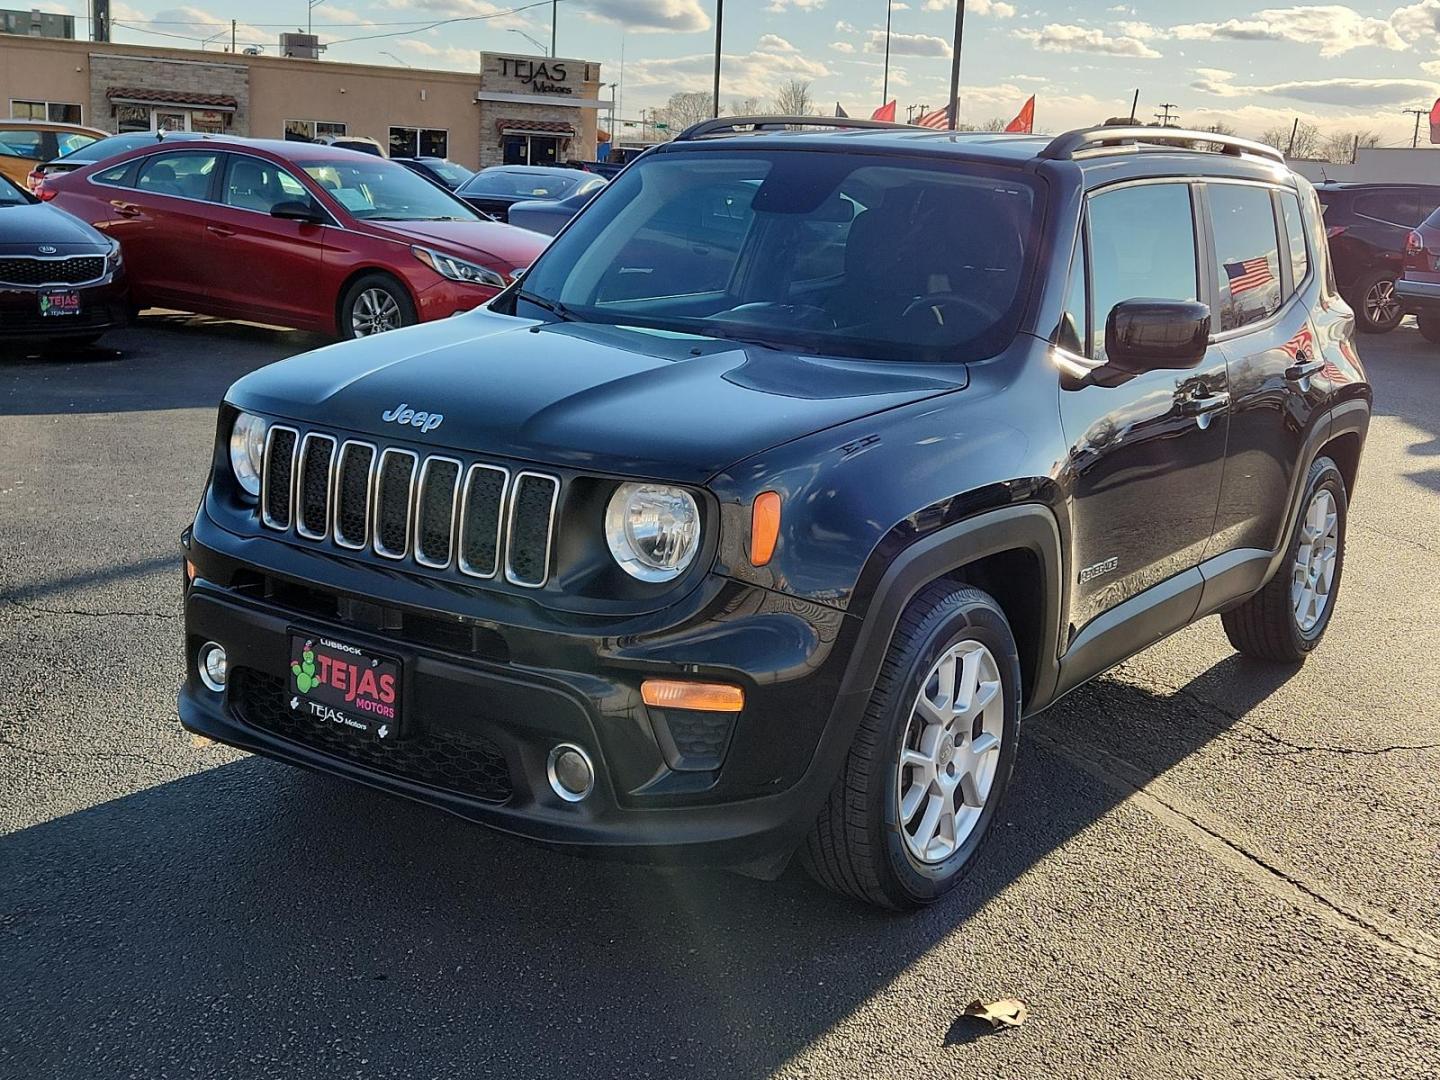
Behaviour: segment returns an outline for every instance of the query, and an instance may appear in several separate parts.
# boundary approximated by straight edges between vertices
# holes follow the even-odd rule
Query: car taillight
[[[1342,234],[1347,231],[1347,226],[1339,225],[1327,226],[1326,234],[1328,239],[1332,239]]]
[[[1425,252],[1425,245],[1424,240],[1420,233],[1412,230],[1407,237],[1405,248],[1405,256],[1420,255]]]
[[[55,198],[57,192],[54,188],[47,185],[42,175],[32,188],[32,193],[42,201],[49,201]]]
[[[44,177],[44,172],[40,169],[33,169],[27,174],[26,181],[26,185],[29,190],[33,192],[38,189]]]

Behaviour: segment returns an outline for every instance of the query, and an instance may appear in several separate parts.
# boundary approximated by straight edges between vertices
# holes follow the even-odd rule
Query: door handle
[[[112,203],[112,206],[117,214],[124,217],[131,218],[138,217],[142,212],[142,208],[134,204],[122,203]]]
[[[1321,372],[1324,367],[1324,362],[1320,360],[1309,360],[1303,352],[1296,360],[1300,361],[1286,369],[1285,377],[1288,381],[1300,383]]]
[[[207,231],[218,237],[229,237],[235,235],[235,230],[217,225],[211,224],[206,226]]]
[[[1210,424],[1214,414],[1228,408],[1230,404],[1231,398],[1228,392],[1221,391],[1212,393],[1196,395],[1183,403],[1182,410],[1184,415],[1194,418],[1199,428],[1206,429]]]

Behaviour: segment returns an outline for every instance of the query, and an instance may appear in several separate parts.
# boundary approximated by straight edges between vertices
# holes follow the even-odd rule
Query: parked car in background
[[[458,188],[455,193],[472,207],[503,221],[508,219],[509,208],[515,203],[528,200],[559,200],[583,190],[593,191],[605,183],[604,178],[577,170],[553,166],[533,166],[503,165],[482,169]]]
[[[508,220],[510,224],[550,236],[557,234],[608,182],[602,180],[598,183],[583,185],[572,194],[561,199],[549,200],[527,200],[511,204],[508,213]]]
[[[364,154],[315,143],[216,138],[199,144],[155,145],[45,181],[56,203],[123,243],[136,302],[356,337],[467,311],[494,296],[545,247],[545,239],[533,233],[485,220],[458,199],[401,166]]]
[[[1420,332],[1430,342],[1440,345],[1440,209],[1436,209],[1409,234],[1406,241],[1403,276],[1396,283],[1397,300],[1410,312],[1416,315]]]
[[[106,330],[125,325],[131,313],[119,243],[57,207],[46,205],[8,177],[0,175],[0,341],[46,339],[82,345],[98,339]]]
[[[413,158],[390,158],[395,162],[440,185],[448,190],[453,191],[474,175],[474,171],[447,159],[432,157],[417,157]]]
[[[32,170],[40,163],[76,150],[104,138],[108,133],[99,129],[64,123],[17,119],[0,119],[0,174],[23,186]]]
[[[564,163],[565,167],[593,173],[610,180],[622,170],[625,164],[608,161],[591,161],[569,160]]]
[[[1440,185],[1353,183],[1330,182],[1315,186],[1322,205],[1337,280],[1342,294],[1356,311],[1358,330],[1371,333],[1384,333],[1394,329],[1407,313],[1415,313],[1396,292],[1396,282],[1404,268],[1407,237],[1440,205]]]
[[[167,141],[174,142],[210,137],[201,133],[185,132],[146,131],[124,133],[99,139],[37,165],[26,177],[27,186],[44,200],[43,182],[46,177],[55,176],[103,161],[134,149]]]
[[[317,138],[314,142],[319,145],[325,145],[354,151],[384,158],[388,158],[388,153],[382,144],[375,139],[363,136],[343,135],[325,135]]]

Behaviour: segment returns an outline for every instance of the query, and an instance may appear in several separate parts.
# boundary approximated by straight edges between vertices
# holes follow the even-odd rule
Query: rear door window
[[[1208,188],[1215,247],[1215,267],[1221,331],[1232,330],[1263,321],[1277,312],[1281,303],[1280,250],[1270,189],[1259,186],[1211,183]]]
[[[50,156],[45,153],[45,132],[33,129],[0,129],[0,156],[5,156],[38,161]],[[49,141],[53,144],[53,136]]]
[[[199,200],[208,200],[210,185],[218,162],[218,153],[178,152],[151,156],[141,166],[135,187],[139,190],[155,194]]]
[[[1198,298],[1197,250],[1191,192],[1186,183],[1143,184],[1102,192],[1089,199],[1089,253],[1092,283],[1092,313],[1089,320],[1092,358],[1105,360],[1105,330],[1111,310],[1124,301],[1139,298],[1194,300]]]

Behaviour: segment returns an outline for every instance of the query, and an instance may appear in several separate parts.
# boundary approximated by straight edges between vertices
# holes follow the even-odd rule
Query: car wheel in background
[[[991,597],[977,589],[941,582],[928,587],[903,613],[845,764],[800,853],[805,868],[825,887],[881,907],[904,910],[938,900],[957,884],[974,865],[1008,787],[1017,749],[1020,705],[1020,667],[1015,642],[1004,613]]]
[[[1268,583],[1243,604],[1222,614],[1222,624],[1232,645],[1244,655],[1265,660],[1290,663],[1302,661],[1319,644],[1333,613],[1343,570],[1348,502],[1343,476],[1331,458],[1320,457],[1311,465],[1294,530],[1282,564]]]
[[[1440,344],[1440,315],[1422,313],[1417,316],[1418,327],[1422,336],[1431,343]]]
[[[405,288],[394,278],[384,273],[365,274],[353,282],[342,298],[339,308],[339,328],[342,339],[351,339],[368,336],[411,325],[417,321],[416,309]]]
[[[1356,310],[1357,328],[1363,332],[1377,334],[1390,332],[1398,326],[1405,313],[1400,299],[1395,290],[1395,277],[1381,273],[1369,275],[1361,279],[1354,289],[1352,307]]]

